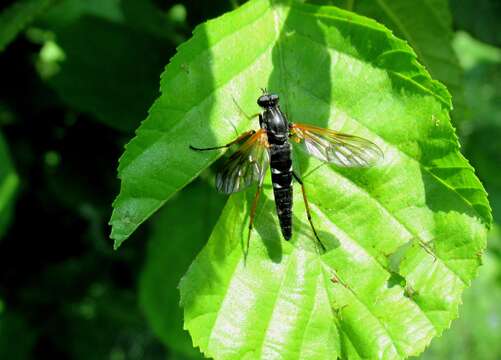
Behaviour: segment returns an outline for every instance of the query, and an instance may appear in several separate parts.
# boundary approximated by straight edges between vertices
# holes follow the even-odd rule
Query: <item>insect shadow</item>
[[[262,194],[261,201],[257,209],[255,228],[265,247],[269,258],[276,263],[280,263],[282,259],[282,253],[283,253],[281,233],[279,231],[279,227],[274,224],[273,219],[275,211],[274,201],[265,194]],[[247,255],[251,248],[245,248],[248,246],[245,242],[246,236],[242,237],[242,247]],[[250,217],[251,207],[248,205],[247,216]],[[248,199],[248,204],[251,205],[253,199]]]
[[[339,247],[340,246],[340,242],[336,236],[330,232],[322,230],[317,230],[318,235],[322,240],[325,250],[321,248],[318,244],[314,235],[309,230],[309,226],[308,222],[305,218],[306,214],[302,217],[300,213],[296,216],[295,214],[294,219],[295,227],[294,232],[299,236],[306,238],[310,241],[309,243],[315,245],[315,250],[318,254],[322,254],[330,251]],[[292,241],[295,242],[296,241],[293,237]]]

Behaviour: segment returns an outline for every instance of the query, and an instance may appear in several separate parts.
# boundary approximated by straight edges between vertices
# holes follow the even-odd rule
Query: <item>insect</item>
[[[206,148],[200,148],[189,145],[192,150],[201,151],[207,151],[226,148],[238,143],[243,143],[239,149],[231,155],[216,176],[216,186],[218,191],[229,194],[243,190],[256,182],[258,184],[251,209],[247,245],[248,249],[256,208],[267,169],[270,167],[276,209],[283,237],[287,240],[291,239],[292,233],[293,178],[300,184],[308,219],[314,235],[321,248],[325,251],[325,247],[319,237],[312,220],[311,213],[304,184],[292,167],[292,147],[291,140],[301,145],[307,153],[325,162],[330,163],[343,167],[367,167],[375,164],[379,159],[383,157],[383,153],[378,146],[364,138],[310,125],[289,122],[287,118],[280,108],[278,95],[263,90],[263,94],[258,98],[257,103],[264,111],[252,117],[259,117],[260,130],[249,130],[226,145]]]

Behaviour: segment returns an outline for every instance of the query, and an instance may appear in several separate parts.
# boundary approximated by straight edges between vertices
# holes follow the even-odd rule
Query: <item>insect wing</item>
[[[366,139],[356,136],[342,133],[332,130],[304,124],[293,124],[291,127],[291,132],[295,141],[301,144],[307,153],[323,161],[335,164],[342,167],[368,167],[373,165],[383,158],[383,152],[377,145]]]
[[[260,129],[245,142],[226,162],[216,176],[216,186],[218,191],[228,194],[240,191],[257,181],[261,185],[269,165],[269,156],[266,130]]]

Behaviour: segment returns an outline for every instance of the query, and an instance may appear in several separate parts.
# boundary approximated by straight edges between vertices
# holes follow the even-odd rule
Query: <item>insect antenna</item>
[[[253,115],[248,115],[240,106],[234,97],[232,95],[232,99],[235,105],[238,109],[239,111],[243,116],[249,120],[250,120],[256,117],[260,117],[258,116],[261,114],[257,113]]]

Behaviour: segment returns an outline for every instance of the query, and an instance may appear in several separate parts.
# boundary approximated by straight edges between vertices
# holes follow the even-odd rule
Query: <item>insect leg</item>
[[[253,227],[254,219],[260,194],[261,192],[262,186],[263,185],[259,184],[256,191],[253,202],[250,215],[249,230],[247,241],[246,250],[248,253],[249,247],[251,234]]]
[[[233,96],[232,95],[232,99],[234,103],[238,109],[241,114],[249,120],[253,118],[257,117],[261,114],[257,113],[250,116],[247,114],[245,112],[239,105]]]
[[[302,181],[299,177],[295,172],[292,172],[293,176],[295,179],[301,186],[302,193],[304,201],[307,214],[307,217],[314,234],[319,244],[323,251],[327,250],[326,249],[319,237],[317,232],[312,221],[312,219],[309,204],[306,193],[304,185]]]
[[[251,136],[257,132],[255,130],[251,130],[244,133],[238,137],[236,139],[225,145],[213,147],[205,148],[200,148],[189,145],[190,149],[197,151],[217,150],[218,149],[227,148],[236,143],[241,142],[248,139]]]

